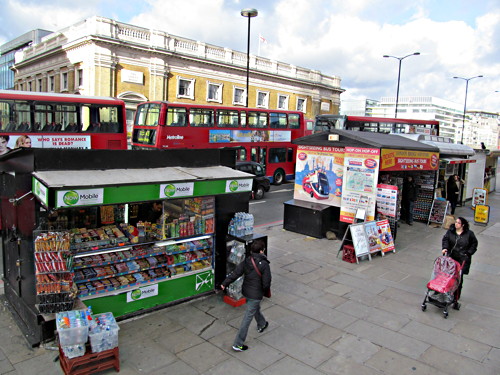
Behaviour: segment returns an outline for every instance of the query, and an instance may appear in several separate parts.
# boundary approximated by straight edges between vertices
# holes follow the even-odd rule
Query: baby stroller
[[[444,318],[448,318],[448,307],[453,304],[453,308],[457,310],[461,307],[456,298],[456,292],[460,284],[461,279],[462,267],[459,263],[450,257],[446,256],[439,256],[435,261],[431,279],[427,285],[428,289],[421,307],[424,312],[427,307],[427,302],[443,309]]]

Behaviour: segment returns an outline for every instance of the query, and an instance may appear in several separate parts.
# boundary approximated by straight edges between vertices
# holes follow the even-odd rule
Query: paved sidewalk
[[[269,253],[273,275],[273,297],[263,302],[263,312],[271,325],[263,334],[257,333],[255,322],[251,325],[247,343],[251,349],[242,353],[232,352],[231,347],[245,307],[234,308],[222,302],[222,295],[217,294],[120,323],[120,344],[121,374],[171,374],[180,375],[213,374],[262,374],[271,375],[354,374],[410,374],[421,375],[500,374],[500,245],[500,194],[492,194],[490,198],[491,214],[488,227],[471,225],[479,240],[479,249],[473,259],[470,275],[465,277],[461,311],[450,310],[448,319],[444,319],[441,310],[430,304],[424,313],[420,308],[435,258],[440,254],[443,229],[430,227],[420,222],[412,226],[401,224],[396,242],[397,252],[374,257],[372,261],[362,261],[359,265],[347,263],[336,257],[340,241],[319,240],[283,230],[280,226],[258,228],[258,232],[269,236]],[[7,309],[3,307],[0,312],[0,374],[49,375],[61,373],[56,352],[45,348],[29,348]],[[470,202],[468,207],[458,207],[456,213],[474,222]],[[113,369],[101,374],[114,374]]]

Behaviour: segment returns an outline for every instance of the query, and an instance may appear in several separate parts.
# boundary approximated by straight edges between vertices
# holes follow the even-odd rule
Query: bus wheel
[[[273,184],[276,185],[280,185],[284,182],[285,178],[285,176],[283,170],[279,169],[276,171],[275,172],[273,177],[274,181]]]
[[[255,200],[259,200],[263,198],[265,193],[264,188],[263,186],[258,186],[255,192],[254,193],[254,198]]]

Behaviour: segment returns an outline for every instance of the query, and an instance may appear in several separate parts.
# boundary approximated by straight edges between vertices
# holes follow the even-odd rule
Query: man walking
[[[418,190],[417,186],[414,181],[412,176],[407,176],[407,177],[403,184],[402,199],[403,206],[405,211],[406,219],[407,224],[413,225],[413,214],[415,202],[418,194]]]
[[[270,289],[271,281],[271,273],[268,259],[264,254],[264,241],[255,240],[251,245],[251,254],[237,266],[235,270],[225,279],[221,285],[222,291],[230,284],[243,275],[244,279],[242,287],[242,293],[246,300],[246,310],[238,332],[234,341],[232,348],[236,351],[244,351],[248,349],[248,346],[244,344],[251,321],[255,317],[258,332],[261,333],[267,328],[269,324],[265,319],[260,310],[260,304],[264,295],[264,290]]]

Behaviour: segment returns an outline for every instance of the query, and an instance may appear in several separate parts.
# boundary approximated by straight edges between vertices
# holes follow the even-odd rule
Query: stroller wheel
[[[424,304],[422,304],[421,307],[422,311],[426,311],[426,307],[428,307]]]
[[[446,310],[444,313],[443,311],[444,317],[446,320],[448,316],[448,312]]]

